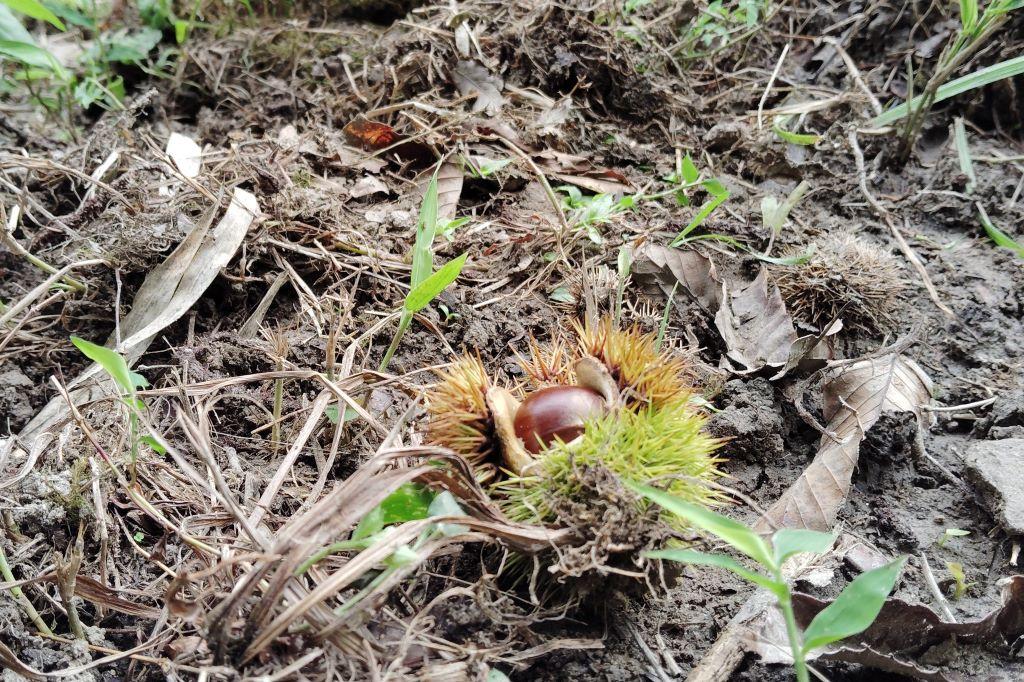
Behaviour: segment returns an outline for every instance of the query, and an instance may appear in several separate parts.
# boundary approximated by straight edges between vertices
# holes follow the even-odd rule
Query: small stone
[[[1009,439],[981,441],[974,443],[968,448],[966,458],[966,472],[968,477],[977,488],[986,507],[992,512],[1000,526],[1010,535],[1024,536],[1024,438],[1007,438]]]

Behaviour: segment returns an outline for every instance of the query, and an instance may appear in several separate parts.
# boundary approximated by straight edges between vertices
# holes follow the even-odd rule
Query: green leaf
[[[140,442],[141,442],[147,445],[156,452],[161,455],[166,454],[167,450],[155,437],[146,435],[140,438]]]
[[[817,615],[803,633],[803,650],[805,654],[814,650],[864,631],[874,622],[893,588],[906,558],[902,557],[890,563],[862,574],[852,581],[831,604]]]
[[[835,542],[835,534],[826,533],[802,529],[793,529],[785,528],[777,531],[772,537],[772,544],[776,563],[780,566],[789,558],[795,554],[805,552],[821,554],[827,551]]]
[[[447,263],[413,288],[406,297],[404,305],[404,310],[410,313],[415,313],[427,306],[430,302],[446,288],[455,281],[466,261],[468,253],[463,254]]]
[[[687,235],[703,223],[706,218],[720,205],[730,196],[727,190],[725,193],[716,196],[704,205],[685,228],[679,233],[669,246],[678,246]]]
[[[980,221],[989,237],[999,246],[1014,251],[1019,257],[1024,258],[1024,246],[1019,243],[995,226],[988,217],[987,213],[982,205],[979,203],[975,205],[978,211]]]
[[[501,671],[495,668],[491,668],[488,672],[484,682],[509,682],[509,678]]]
[[[383,500],[361,520],[351,537],[353,541],[362,540],[375,535],[388,525],[427,518],[435,494],[424,485],[405,482]]]
[[[0,2],[0,40],[36,45],[35,40],[21,22],[6,5]]]
[[[146,27],[135,33],[129,33],[125,31],[119,31],[106,38],[107,49],[103,54],[104,59],[109,62],[113,62],[131,64],[143,61],[162,39],[162,33],[157,29]]]
[[[771,567],[775,565],[767,544],[761,537],[748,527],[736,521],[652,487],[627,481],[626,485],[635,492],[651,500],[695,526],[712,534],[765,567]]]
[[[978,5],[977,0],[960,0],[960,16],[964,33],[971,33],[977,25],[978,17]]]
[[[820,136],[816,134],[808,134],[796,133],[788,130],[776,123],[772,129],[779,138],[786,142],[803,146],[811,146],[815,144],[820,140]]]
[[[700,174],[688,153],[683,159],[681,165],[682,178],[686,184],[693,184],[699,179]]]
[[[16,11],[36,19],[50,23],[61,31],[65,31],[65,26],[56,15],[36,0],[0,0],[0,4],[5,5]]]
[[[127,394],[134,394],[136,382],[123,357],[115,351],[72,335],[71,341],[86,357],[100,365],[114,380],[119,387]]]
[[[957,152],[959,165],[961,170],[968,179],[965,190],[968,195],[972,194],[977,182],[963,119],[961,116],[954,119],[954,142]]]
[[[720,567],[731,571],[748,581],[768,589],[777,595],[787,589],[785,584],[774,580],[769,577],[757,572],[749,570],[730,557],[723,555],[716,555],[683,549],[668,549],[655,551],[645,552],[643,556],[691,564]]]
[[[337,424],[339,414],[338,407],[336,404],[330,405],[325,408],[325,415],[332,424]],[[359,417],[359,413],[350,407],[346,407],[343,414],[344,422],[347,423],[356,419]]]
[[[392,568],[398,568],[412,564],[417,560],[418,556],[416,552],[408,545],[402,545],[395,550],[383,563]]]
[[[460,516],[465,515],[465,511],[462,509],[454,495],[448,491],[442,491],[436,495],[429,505],[428,512],[428,517],[447,516]],[[461,524],[445,523],[439,523],[436,528],[442,535],[449,536],[457,535],[468,532],[469,528]]]
[[[413,289],[430,276],[433,269],[433,256],[432,245],[437,230],[438,192],[437,178],[441,163],[439,163],[435,169],[425,193],[421,207],[416,229],[416,235],[413,250],[412,270],[410,280],[410,284]]]
[[[939,87],[933,103],[938,103],[967,91],[981,87],[997,81],[1024,73],[1024,54],[987,67],[949,82]],[[921,104],[921,96],[916,96],[908,103],[904,103],[892,108],[873,119],[870,123],[875,127],[888,125],[907,116],[911,106],[915,108]]]
[[[52,55],[47,51],[31,43],[8,40],[0,40],[0,53],[9,57],[24,65],[45,70],[55,75],[62,80],[66,78],[66,72]]]

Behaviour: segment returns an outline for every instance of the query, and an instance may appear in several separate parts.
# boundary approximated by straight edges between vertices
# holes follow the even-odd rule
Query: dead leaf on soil
[[[598,168],[586,157],[564,153],[549,149],[533,155],[533,159],[546,174],[563,182],[577,186],[599,194],[623,194],[633,191],[634,187],[623,174],[613,170]]]
[[[346,140],[351,144],[367,152],[379,152],[385,150],[392,152],[401,160],[405,162],[410,162],[420,165],[426,165],[433,159],[433,155],[429,147],[423,143],[408,139],[390,126],[379,122],[369,120],[360,116],[347,124],[343,129]]]
[[[171,159],[181,174],[187,178],[196,178],[200,173],[202,165],[202,148],[192,139],[179,133],[175,132],[170,135],[165,148],[166,153]]]
[[[815,458],[796,481],[766,513],[758,523],[758,530],[767,531],[771,526],[829,531],[850,490],[852,475],[858,460],[860,444],[866,433],[877,421],[883,412],[911,412],[922,418],[921,407],[930,401],[932,381],[913,360],[900,355],[888,355],[835,366],[823,388],[823,409],[829,435],[823,435]]]
[[[464,96],[477,96],[472,107],[473,112],[484,112],[490,115],[498,114],[505,102],[501,94],[504,84],[503,79],[493,74],[485,67],[475,60],[460,60],[452,71],[452,78],[460,93]]]
[[[675,291],[687,294],[709,313],[713,314],[719,309],[722,294],[721,283],[714,265],[710,258],[695,250],[672,248],[648,243],[637,253],[632,270],[635,278],[641,282],[654,282],[668,298]]]
[[[1024,576],[1017,575],[1002,580],[1001,607],[980,620],[960,623],[944,622],[931,608],[894,598],[886,601],[879,616],[867,630],[809,655],[810,659],[820,658],[846,661],[926,680],[957,680],[959,676],[916,664],[912,659],[929,649],[954,638],[958,645],[993,646],[1008,647],[1024,634]],[[764,618],[749,633],[746,643],[750,651],[758,654],[765,663],[792,663],[787,648],[778,645],[786,641],[785,626],[778,609],[765,611]],[[816,615],[831,603],[797,592],[793,596],[796,619],[804,629]]]
[[[134,298],[131,309],[121,322],[122,341],[118,349],[131,367],[142,355],[159,332],[185,314],[207,289],[234,255],[260,211],[256,198],[249,192],[236,187],[231,201],[221,220],[211,228],[217,209],[211,210],[166,259],[149,273]],[[61,396],[56,396],[24,427],[19,436],[23,443],[32,443],[67,414],[67,405]],[[103,378],[101,368],[93,363],[69,386],[80,386],[91,377],[94,381],[70,393],[77,404],[88,402],[115,391],[109,381]],[[106,342],[112,348],[116,340],[112,337]]]
[[[459,165],[450,161],[446,161],[441,165],[437,175],[438,206],[437,211],[437,218],[441,221],[451,220],[455,217],[464,182],[464,173]]]
[[[769,289],[766,269],[762,268],[753,282],[730,293],[727,285],[723,284],[721,300],[722,304],[715,315],[715,324],[727,347],[727,358],[742,367],[737,373],[744,374],[757,371],[765,367],[784,367],[788,362],[791,350],[798,337],[794,326],[778,288],[773,283]]]

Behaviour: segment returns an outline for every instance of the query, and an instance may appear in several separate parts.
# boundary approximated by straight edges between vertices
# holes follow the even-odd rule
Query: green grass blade
[[[1016,241],[998,228],[992,223],[983,206],[979,203],[975,204],[979,214],[979,219],[990,239],[999,246],[1014,251],[1019,258],[1024,258],[1024,246]]]
[[[767,545],[761,537],[748,527],[734,520],[704,508],[682,500],[668,493],[646,485],[626,482],[627,487],[639,494],[655,502],[694,526],[710,533],[764,566],[769,567],[774,565],[773,559]]]
[[[135,389],[134,373],[130,371],[124,358],[114,351],[72,335],[71,341],[86,357],[100,365],[114,380],[121,389],[127,394],[133,394]]]
[[[829,606],[822,610],[812,621],[803,634],[803,649],[805,654],[814,650],[864,631],[874,622],[893,588],[906,558],[900,558],[890,563],[862,574],[852,581]]]
[[[682,243],[688,234],[701,225],[710,214],[729,197],[729,193],[726,191],[718,195],[704,205],[683,231],[680,232],[669,246],[675,247]]]
[[[52,12],[36,0],[0,0],[0,4],[5,5],[16,11],[38,20],[46,21],[62,31],[66,30],[62,21]]]
[[[414,289],[428,277],[433,270],[433,252],[432,245],[435,237],[437,226],[438,202],[438,184],[437,179],[441,164],[440,162],[435,169],[426,189],[417,223],[415,243],[414,244],[410,285]]]
[[[774,124],[772,129],[778,137],[786,142],[803,146],[811,146],[815,144],[820,140],[820,135],[814,134],[796,133],[785,129],[778,124]]]
[[[934,101],[937,103],[973,89],[979,88],[997,81],[1024,73],[1024,54],[987,67],[949,82],[938,88]],[[907,116],[911,107],[905,102],[883,113],[872,120],[870,124],[877,127],[888,125]],[[917,96],[910,100],[909,104],[915,107],[919,105],[921,97]]]
[[[404,310],[411,313],[417,312],[425,307],[457,278],[467,259],[468,253],[463,254],[447,263],[412,289],[405,299]]]

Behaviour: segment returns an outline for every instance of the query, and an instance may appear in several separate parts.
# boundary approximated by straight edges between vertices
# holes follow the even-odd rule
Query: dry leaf
[[[897,354],[836,366],[823,388],[824,415],[827,421],[826,430],[833,436],[823,435],[815,458],[796,481],[768,511],[758,524],[760,530],[767,530],[771,526],[826,531],[830,529],[850,490],[852,477],[858,459],[860,444],[866,433],[877,421],[883,412],[911,412],[921,418],[921,407],[931,399],[931,381],[919,366],[909,359]]]
[[[390,192],[388,188],[380,179],[372,175],[366,175],[355,183],[349,192],[349,196],[353,198],[360,198],[380,193],[386,194]]]
[[[504,99],[501,94],[504,84],[501,78],[490,73],[486,67],[473,60],[460,60],[452,71],[452,78],[460,93],[464,96],[477,95],[472,108],[473,113],[483,111],[491,116],[497,114],[504,104]]]
[[[561,181],[596,193],[611,194],[622,194],[634,190],[633,186],[624,175],[614,170],[598,168],[585,157],[568,154],[549,149],[534,155],[534,160],[545,173]]]
[[[715,324],[727,346],[727,358],[745,368],[737,373],[743,374],[757,371],[766,367],[784,367],[789,359],[790,351],[798,337],[793,323],[777,286],[768,286],[766,269],[762,268],[754,281],[730,294],[727,285],[723,284],[722,304],[715,316]]]
[[[959,677],[913,663],[911,659],[929,649],[954,638],[959,645],[993,646],[1008,647],[1024,634],[1024,576],[1017,575],[1002,580],[1001,607],[980,620],[960,623],[945,622],[930,608],[891,597],[886,601],[878,617],[867,630],[828,647],[809,653],[809,659],[819,658],[848,661],[925,680],[955,680]],[[749,650],[758,654],[765,663],[792,663],[787,648],[778,646],[778,642],[786,642],[785,625],[777,609],[765,610],[763,621],[755,625],[746,642]],[[802,629],[830,603],[796,592],[793,596],[795,616]]]
[[[654,282],[662,291],[666,297],[671,296],[674,290],[688,295],[707,311],[714,314],[720,306],[722,292],[716,269],[711,259],[695,250],[672,248],[648,243],[638,252],[632,268],[633,276],[640,282]]]
[[[165,151],[185,178],[195,178],[200,174],[202,163],[202,148],[191,138],[175,132],[171,134],[167,142]]]
[[[463,187],[464,177],[463,171],[459,165],[450,161],[446,161],[441,165],[437,175],[438,206],[437,215],[439,222],[454,219]]]
[[[254,220],[260,213],[256,198],[248,192],[237,187],[224,215],[215,227],[209,229],[217,212],[213,209],[159,266],[150,271],[132,302],[132,309],[121,322],[122,341],[119,349],[130,366],[142,355],[159,332],[185,314],[200,297],[228,263],[242,242]],[[56,396],[24,427],[19,436],[22,442],[31,444],[67,414],[67,406],[61,396]],[[69,385],[77,388],[71,394],[77,404],[89,402],[113,390],[98,365],[92,364]],[[108,348],[114,345],[113,335],[107,342]],[[96,379],[85,386],[81,385],[90,378]]]
[[[433,158],[433,154],[428,146],[420,142],[408,140],[391,126],[359,117],[348,123],[343,129],[343,134],[350,143],[368,152],[376,152],[388,149],[405,162],[412,162],[419,165],[427,165]]]

